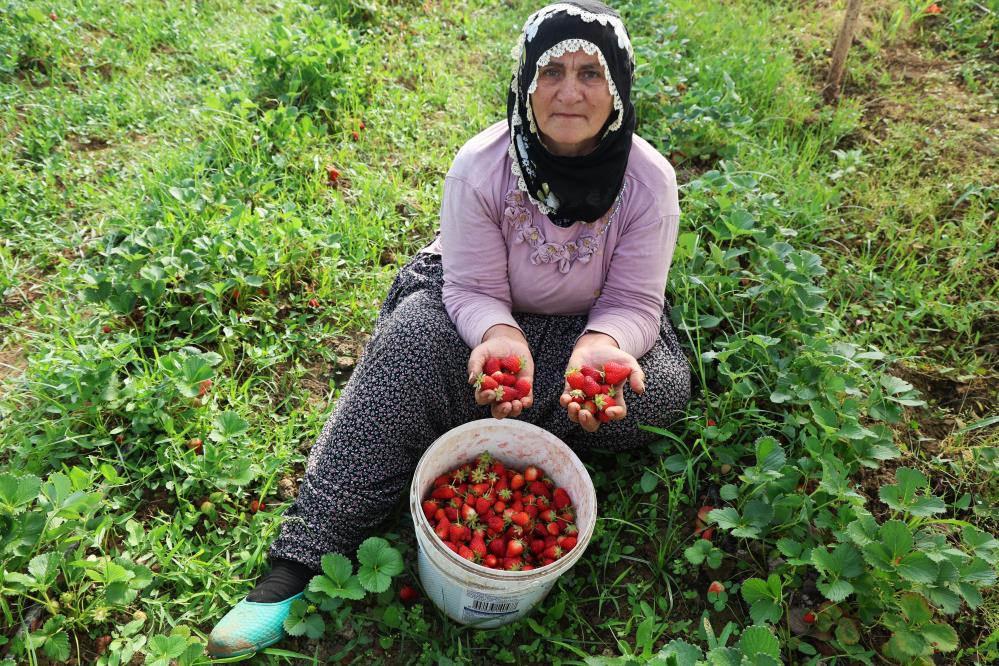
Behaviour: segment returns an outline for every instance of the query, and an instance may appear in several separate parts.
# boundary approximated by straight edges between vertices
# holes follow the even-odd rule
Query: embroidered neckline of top
[[[530,258],[531,264],[557,263],[559,271],[564,274],[568,272],[574,262],[588,263],[599,247],[600,240],[608,228],[617,217],[627,186],[626,182],[622,187],[611,211],[595,222],[585,224],[584,229],[575,239],[562,243],[547,242],[539,228],[531,223],[533,215],[525,200],[525,193],[517,189],[510,190],[505,197],[504,217],[517,229],[515,243],[526,243],[534,250]],[[592,231],[600,225],[599,232]]]

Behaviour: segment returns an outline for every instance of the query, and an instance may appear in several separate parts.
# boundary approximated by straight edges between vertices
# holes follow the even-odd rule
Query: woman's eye
[[[585,70],[582,75],[584,79],[598,79],[603,77],[600,72],[596,70]]]
[[[551,78],[558,75],[558,70],[553,68],[542,70],[542,76]]]

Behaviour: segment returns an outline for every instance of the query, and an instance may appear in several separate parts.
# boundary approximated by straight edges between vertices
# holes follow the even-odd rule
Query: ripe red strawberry
[[[428,520],[432,520],[439,508],[435,502],[431,500],[423,500],[422,507],[424,514]]]
[[[563,556],[563,552],[561,548],[557,545],[553,545],[545,549],[542,555],[545,559],[557,560]]]
[[[621,364],[612,361],[604,364],[603,370],[605,383],[612,385],[618,385],[631,375],[631,370],[628,366]]]
[[[449,541],[450,528],[451,524],[449,519],[446,516],[438,522],[434,530],[439,538],[445,541]]]
[[[581,403],[585,402],[586,398],[585,392],[580,389],[575,389],[570,391],[568,395],[569,395],[572,402]]]
[[[505,386],[514,387],[516,383],[517,379],[515,375],[510,373],[502,372],[500,374],[499,383]]]
[[[496,538],[489,542],[487,547],[488,551],[498,557],[504,557],[506,550],[506,543],[504,539],[500,538]]]
[[[708,515],[715,507],[708,505],[703,505],[698,511],[697,520],[704,524],[708,523],[709,521]]]
[[[444,508],[445,514],[448,520],[453,522],[458,520],[459,515],[456,507],[450,505]]]
[[[112,327],[109,325],[105,324],[102,328],[102,332],[106,334],[108,334],[112,332]]]
[[[614,398],[608,395],[599,394],[594,397],[594,403],[599,411],[604,411],[607,407],[612,407],[616,405]]]
[[[483,559],[483,565],[489,568],[496,568],[498,565],[498,559],[496,555],[492,553],[488,553]]]
[[[477,560],[480,560],[488,554],[487,548],[483,537],[478,536],[472,538],[469,545],[471,549],[475,554]]]
[[[506,525],[504,520],[501,516],[497,515],[493,515],[488,517],[487,522],[488,528],[493,531],[498,533],[505,529]]]
[[[577,541],[577,537],[569,535],[558,537],[557,544],[562,548],[564,552],[568,552],[576,545]]]
[[[496,402],[511,402],[520,399],[522,396],[518,390],[512,386],[501,386],[496,389]]]
[[[448,485],[450,482],[450,475],[444,474],[437,477],[433,482],[433,487],[437,488]]]
[[[491,375],[501,370],[500,359],[498,358],[490,358],[485,361],[484,367],[484,374]]]
[[[559,535],[562,530],[561,523],[556,521],[547,524],[547,530],[550,535],[555,536]]]
[[[265,510],[266,506],[262,500],[257,500],[255,499],[250,502],[250,511],[254,513]]]
[[[453,552],[458,553],[458,547],[455,543],[448,541],[446,543],[445,541],[445,546],[452,550]]]
[[[522,570],[523,566],[523,561],[518,557],[511,558],[506,558],[503,563],[503,568],[508,571],[517,571]]]
[[[529,515],[532,519],[537,517],[539,511],[539,507],[535,504],[528,504],[523,507],[523,511]]]
[[[187,443],[187,448],[195,452],[195,454],[200,455],[203,453],[203,441],[199,438],[195,437],[190,439]]]
[[[714,581],[709,585],[708,592],[711,593],[717,594],[724,591],[724,587],[722,583],[718,581]]]
[[[555,510],[549,508],[539,514],[541,520],[546,523],[555,522],[557,519],[557,514]]]
[[[431,494],[434,499],[449,500],[455,497],[455,491],[453,487],[447,485],[436,488]]]
[[[523,554],[524,548],[524,542],[520,539],[512,539],[507,543],[506,550],[506,558],[516,558]]]
[[[566,380],[572,390],[582,390],[585,381],[585,377],[579,370],[571,369],[566,375]]]
[[[590,398],[601,392],[601,385],[591,377],[585,377],[582,389],[585,395]]]
[[[459,556],[465,559],[470,561],[474,561],[475,555],[473,551],[467,545],[462,544],[458,546],[458,552]]]
[[[485,374],[480,374],[478,380],[476,381],[476,385],[481,391],[494,390],[499,386],[498,382],[490,376]]]
[[[529,563],[525,563],[521,568],[522,571],[529,571],[534,569],[535,567]]]
[[[602,373],[598,370],[589,366],[583,366],[580,370],[581,374],[585,377],[589,377],[597,381],[602,383],[603,379]]]
[[[599,411],[595,404],[592,400],[588,400],[581,405],[581,410],[587,410],[590,414],[595,416]]]
[[[523,475],[526,482],[533,482],[539,480],[543,475],[540,469],[537,466],[531,465],[525,468]]]
[[[520,372],[522,365],[522,359],[515,355],[510,355],[501,359],[500,360],[500,367],[507,372],[515,375]]]
[[[610,421],[610,417],[606,412],[601,410],[597,414],[597,418],[600,423],[605,423]]]
[[[555,488],[553,495],[553,504],[556,509],[560,511],[571,504],[571,499],[567,491],[562,488]]]
[[[526,479],[523,474],[515,473],[509,483],[511,490],[518,490],[522,488],[525,484]]]
[[[714,528],[707,528],[700,533],[700,538],[711,542],[714,532]]]
[[[465,504],[460,511],[461,516],[463,521],[469,523],[475,520],[478,516],[476,509],[472,506]]]
[[[212,385],[212,381],[210,379],[206,379],[199,383],[199,397],[204,396],[210,389]]]
[[[456,543],[460,543],[468,540],[468,530],[467,526],[457,523],[449,523],[448,539]]]
[[[816,615],[811,611],[807,611],[803,617],[803,621],[808,624],[813,624],[816,620]]]
[[[410,604],[416,601],[419,597],[419,592],[414,588],[408,585],[403,585],[399,591],[399,599],[405,604]]]
[[[537,496],[550,497],[551,494],[547,486],[543,483],[539,481],[535,481],[530,484],[528,488],[530,492]]]
[[[329,164],[326,168],[327,174],[327,184],[332,186],[336,185],[339,179],[341,174],[339,170]]]
[[[484,497],[476,498],[475,505],[475,512],[479,515],[484,516],[492,508],[493,502],[488,499]]]
[[[530,543],[530,552],[535,555],[540,555],[545,548],[545,543],[543,539],[533,539]]]
[[[355,142],[359,140],[359,133],[356,131],[352,131],[351,135],[353,140]]]
[[[522,527],[526,527],[529,523],[531,519],[529,515],[523,511],[515,512],[511,517],[511,521],[516,525]]]
[[[315,308],[319,307],[320,303],[319,303],[318,299],[314,298],[311,298],[308,303],[310,307]]]
[[[712,427],[717,425],[715,421],[712,419],[707,419],[706,424],[708,427]]]
[[[532,386],[530,380],[522,377],[516,380],[514,387],[521,395],[521,397],[525,397],[530,394]]]

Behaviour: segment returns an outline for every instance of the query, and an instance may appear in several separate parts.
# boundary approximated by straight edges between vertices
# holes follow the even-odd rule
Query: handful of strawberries
[[[465,559],[493,569],[520,571],[532,570],[555,562],[576,546],[578,529],[570,496],[567,491],[559,487],[536,466],[528,466],[522,472],[507,468],[486,451],[474,460],[436,478],[429,493],[422,502],[422,509],[436,534],[447,547]]]
[[[570,388],[568,393],[572,402],[576,402],[602,422],[610,420],[605,410],[618,404],[615,398],[617,386],[630,376],[632,371],[630,367],[616,362],[606,362],[602,370],[584,365],[580,368],[570,368],[566,373],[566,380]],[[498,403],[526,398],[531,392],[531,381],[526,378],[517,378],[516,374],[520,372],[523,363],[522,359],[514,355],[502,358],[493,357],[486,360],[483,370],[476,379],[475,386],[480,391],[494,391],[494,400]]]
[[[522,368],[523,360],[514,354],[503,358],[494,357],[487,359],[484,365],[484,372],[479,375],[475,383],[476,388],[482,391],[491,390],[495,392],[495,402],[500,403],[525,398],[530,394],[532,388],[530,379],[516,377]]]
[[[572,402],[578,403],[581,409],[587,410],[601,422],[606,422],[610,420],[605,410],[616,405],[615,397],[616,393],[615,387],[629,377],[632,371],[628,366],[614,362],[606,362],[602,371],[589,366],[583,365],[580,369],[570,368],[566,373],[566,380],[570,388],[568,393]]]

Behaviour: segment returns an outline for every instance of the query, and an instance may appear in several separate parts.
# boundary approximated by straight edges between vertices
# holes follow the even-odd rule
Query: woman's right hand
[[[502,358],[513,355],[522,359],[522,366],[516,378],[525,378],[532,382],[532,390],[527,396],[513,401],[495,402],[495,391],[475,389],[476,403],[480,405],[491,405],[492,416],[498,419],[519,416],[523,409],[529,408],[533,402],[533,385],[534,365],[530,350],[522,332],[517,328],[502,324],[498,324],[488,329],[484,335],[481,343],[472,350],[468,361],[469,383],[474,385],[478,376],[482,373],[486,360],[493,357]]]

